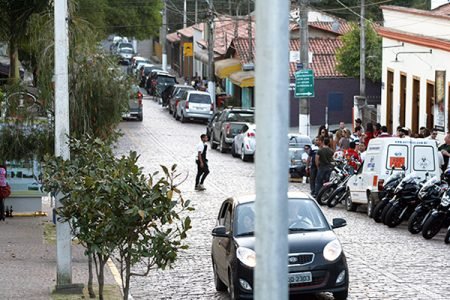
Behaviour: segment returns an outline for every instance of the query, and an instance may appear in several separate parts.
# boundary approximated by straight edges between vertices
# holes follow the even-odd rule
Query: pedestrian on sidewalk
[[[6,180],[7,172],[6,167],[2,165],[0,165],[0,222],[1,220],[5,221],[5,210],[4,201],[10,194],[10,188]]]
[[[205,189],[203,185],[205,180],[205,179],[209,173],[208,162],[207,157],[206,159],[207,148],[207,144],[208,138],[206,134],[203,134],[199,137],[201,138],[201,142],[197,145],[196,150],[197,154],[196,159],[197,169],[197,173],[195,183],[195,190],[200,191],[206,190]]]

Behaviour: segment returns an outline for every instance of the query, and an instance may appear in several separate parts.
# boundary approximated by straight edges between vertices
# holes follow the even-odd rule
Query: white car
[[[256,148],[256,124],[244,124],[239,134],[234,137],[233,143],[231,147],[231,154],[235,157],[240,157],[244,162],[254,157],[255,152]]]

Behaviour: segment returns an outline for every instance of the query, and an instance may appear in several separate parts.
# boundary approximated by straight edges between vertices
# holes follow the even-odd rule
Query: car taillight
[[[255,137],[255,133],[251,132],[250,132],[246,134],[248,135],[246,136],[251,137]]]
[[[188,109],[189,109],[189,103],[187,100],[185,103],[185,108]]]
[[[231,131],[231,126],[228,122],[228,124],[226,124],[225,131],[226,131],[226,135],[229,135]]]
[[[137,92],[137,96],[140,100],[141,99],[143,98],[143,94],[139,91]]]
[[[379,181],[378,179],[378,191],[382,191],[383,189],[384,183],[384,179],[380,179]]]

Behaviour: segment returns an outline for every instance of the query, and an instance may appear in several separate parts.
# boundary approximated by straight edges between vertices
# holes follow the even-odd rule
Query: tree
[[[360,27],[356,24],[352,24],[352,30],[342,37],[343,45],[336,53],[337,64],[336,69],[340,72],[351,77],[360,77]],[[366,54],[365,77],[375,82],[381,80],[382,48],[382,43],[381,39],[374,30],[372,25],[367,22],[366,27],[366,47],[365,56]]]
[[[0,28],[0,39],[5,39],[8,41],[8,45],[10,62],[9,77],[12,82],[17,82],[19,78],[19,68],[18,61],[19,63],[18,51],[20,44],[24,39],[27,33],[27,25],[32,15],[40,12],[49,6],[49,0],[0,0],[0,18],[4,23]]]
[[[72,160],[65,161],[60,158],[55,159],[50,157],[45,161],[44,175],[45,189],[54,193],[61,192],[65,195],[62,200],[63,206],[56,211],[64,221],[69,222],[73,233],[86,248],[87,255],[93,255],[99,287],[99,298],[103,300],[104,268],[107,261],[116,251],[122,277],[124,299],[128,299],[130,276],[146,276],[152,268],[168,268],[176,260],[178,250],[188,248],[182,241],[186,238],[186,232],[191,228],[189,216],[180,217],[182,212],[193,210],[183,198],[174,181],[178,176],[175,164],[170,170],[163,166],[164,175],[159,176],[158,172],[145,176],[137,165],[138,155],[133,151],[127,156],[116,158],[112,152],[109,143],[87,136],[78,139],[70,139],[70,145]],[[131,267],[139,262],[148,268],[141,274],[131,272]],[[92,291],[92,281],[88,284]]]

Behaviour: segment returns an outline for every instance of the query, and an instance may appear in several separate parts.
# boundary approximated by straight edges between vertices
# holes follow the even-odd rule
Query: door
[[[434,126],[434,101],[435,97],[434,90],[435,92],[434,84],[430,82],[427,82],[426,105],[426,126],[430,131]]]
[[[212,249],[214,254],[214,261],[217,267],[217,272],[220,278],[225,282],[228,276],[228,266],[227,257],[231,241],[229,237],[213,237]],[[222,206],[215,226],[225,226],[227,232],[232,233],[231,228],[232,207],[231,202],[227,201]]]
[[[413,82],[413,89],[411,103],[412,112],[411,119],[411,129],[413,134],[418,133],[419,121],[419,115],[420,95],[420,79],[414,77]]]
[[[399,97],[400,101],[400,112],[399,125],[403,127],[405,126],[405,121],[406,101],[406,94],[407,82],[407,78],[405,74],[401,74],[400,77],[400,93]]]
[[[361,203],[363,204],[367,203],[367,195],[366,191],[368,186],[366,178],[363,175],[362,171],[365,165],[361,165],[357,172],[348,180],[347,185],[349,187],[351,200],[354,203]]]
[[[393,128],[392,113],[393,104],[392,106],[393,98],[393,82],[394,74],[392,71],[388,71],[387,76],[387,84],[386,93],[387,91],[386,100],[386,125],[388,129],[388,132],[392,132]]]

